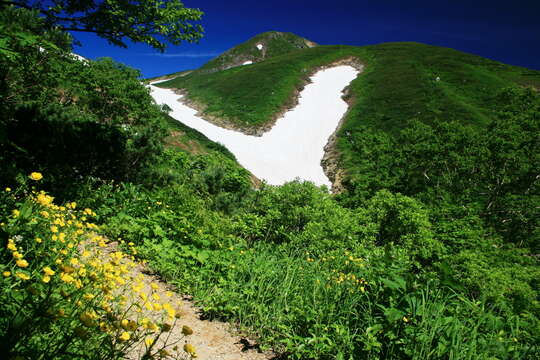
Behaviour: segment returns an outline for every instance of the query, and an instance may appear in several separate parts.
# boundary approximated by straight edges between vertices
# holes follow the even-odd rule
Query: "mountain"
[[[205,73],[219,71],[242,65],[246,65],[263,61],[278,56],[286,54],[302,49],[311,48],[318,45],[311,41],[291,33],[274,31],[271,31],[259,34],[248,40],[232,48],[215,58],[211,60],[200,68],[199,72]]]
[[[187,75],[173,79],[159,86],[184,89],[188,99],[214,121],[224,122],[246,133],[259,133],[265,130],[282,111],[294,105],[298,91],[305,85],[309,77],[317,68],[346,58],[365,65],[364,71],[351,84],[346,96],[351,105],[342,127],[336,136],[341,158],[341,166],[350,174],[354,174],[356,153],[350,141],[365,125],[394,135],[408,126],[410,121],[417,120],[429,125],[442,120],[453,121],[476,126],[486,126],[498,111],[497,97],[501,90],[510,86],[540,88],[540,72],[506,64],[447,48],[416,43],[387,43],[363,47],[345,46],[325,46],[307,47],[280,53],[272,47],[272,56],[262,60],[248,57],[248,54],[260,52],[256,46],[260,42],[267,46],[277,33],[272,32],[261,34],[234,48]],[[216,66],[220,61],[227,67],[240,64],[247,59],[257,60],[251,66],[238,66],[218,71]],[[294,39],[299,42],[306,40],[285,33],[282,39]]]

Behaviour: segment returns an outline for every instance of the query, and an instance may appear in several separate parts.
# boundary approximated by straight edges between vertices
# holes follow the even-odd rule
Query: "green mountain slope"
[[[201,73],[213,72],[227,69],[241,65],[248,61],[255,63],[263,61],[278,56],[293,52],[298,50],[317,46],[317,44],[311,41],[291,33],[274,31],[271,31],[259,34],[248,40],[230,49],[202,66],[198,71]]]
[[[378,45],[361,47],[339,46],[320,46],[278,56],[251,66],[234,68],[214,73],[194,72],[185,76],[160,84],[160,86],[186,89],[189,98],[207,106],[206,113],[226,118],[240,126],[258,126],[270,120],[273,114],[290,101],[296,89],[301,86],[314,68],[343,58],[353,56],[366,65],[365,71],[352,85],[351,97],[358,99],[351,110],[346,123],[346,128],[353,128],[359,122],[376,126],[391,132],[402,128],[408,119],[415,118],[430,122],[444,114],[445,119],[459,118],[462,122],[482,124],[487,122],[493,109],[491,101],[499,90],[510,85],[526,85],[540,87],[540,72],[504,64],[477,56],[450,49],[416,43],[386,43]],[[201,68],[211,67],[212,61]]]

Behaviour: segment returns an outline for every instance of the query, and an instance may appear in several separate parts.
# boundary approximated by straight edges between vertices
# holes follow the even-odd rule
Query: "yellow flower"
[[[56,233],[58,232],[58,227],[54,225],[50,227],[51,232]]]
[[[22,272],[17,272],[15,275],[21,279],[24,280],[29,280],[30,278],[30,276]]]
[[[17,251],[16,251],[12,253],[13,258],[18,259],[22,259],[23,257],[23,255]]]
[[[29,265],[27,261],[23,259],[20,259],[16,261],[17,266],[22,267],[20,268],[25,268]]]
[[[55,273],[49,266],[45,266],[47,267],[43,268],[43,271],[46,275],[51,276],[55,274]]]
[[[408,321],[409,323],[409,319],[408,318],[404,316],[402,320],[407,323]]]
[[[44,192],[43,191],[37,196],[36,200],[38,203],[44,206],[48,206],[53,202],[54,198],[54,197],[48,195]]]
[[[61,273],[60,276],[60,278],[63,282],[70,283],[74,281],[74,278],[70,275],[65,273]]]
[[[154,343],[154,339],[150,337],[148,337],[145,339],[145,343],[147,347],[149,347]]]
[[[51,276],[45,275],[42,277],[42,281],[45,283],[49,283],[51,278],[49,277]]]
[[[41,173],[37,172],[32,172],[29,177],[30,177],[30,179],[37,181],[41,180],[43,177],[43,175]]]
[[[157,290],[159,286],[155,283],[151,283],[150,285],[153,290]]]
[[[196,351],[195,347],[192,344],[186,343],[183,348],[185,352],[186,352],[191,355],[194,355]]]
[[[5,189],[6,192],[11,192],[11,188],[7,187]]]
[[[122,341],[128,341],[130,338],[130,334],[128,332],[124,332],[120,335],[119,339]]]
[[[41,243],[42,241],[42,239],[38,237],[36,237],[35,240],[37,243]]]
[[[13,217],[15,217],[15,218],[19,216],[20,215],[20,211],[16,209],[12,211]]]
[[[9,271],[5,271],[1,274],[5,277],[7,277],[11,276],[11,272]]]
[[[7,246],[8,249],[12,251],[17,251],[17,247],[16,246],[13,242],[9,242]]]
[[[41,215],[46,218],[47,218],[49,217],[49,213],[46,211],[41,211],[40,214]]]
[[[89,312],[85,312],[79,315],[79,320],[87,327],[92,327],[95,325],[92,314],[88,313]]]

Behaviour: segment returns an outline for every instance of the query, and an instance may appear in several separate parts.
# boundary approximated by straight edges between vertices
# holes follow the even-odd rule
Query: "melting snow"
[[[241,65],[247,65],[252,64],[254,63],[250,60],[246,61]]]
[[[273,128],[261,137],[249,136],[242,133],[218,127],[196,116],[197,111],[179,102],[181,97],[169,89],[163,89],[151,86],[152,95],[158,104],[166,103],[172,110],[170,116],[201,132],[214,141],[224,144],[236,157],[239,163],[259,178],[265,180],[270,184],[279,185],[296,178],[311,181],[318,185],[326,185],[330,187],[331,183],[324,173],[321,164],[321,160],[324,154],[324,147],[347,110],[347,103],[341,98],[343,89],[357,76],[358,71],[350,66],[343,65],[319,71],[311,77],[311,82],[301,91],[298,105],[278,119]]]
[[[260,50],[264,49],[263,48],[263,45],[261,44],[257,44],[256,47]]]

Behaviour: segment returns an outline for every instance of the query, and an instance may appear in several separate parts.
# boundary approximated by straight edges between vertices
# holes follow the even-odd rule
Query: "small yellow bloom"
[[[151,283],[150,285],[153,290],[156,290],[160,287],[155,283]]]
[[[23,259],[20,259],[16,261],[17,266],[22,267],[20,268],[25,268],[29,265],[27,261]]]
[[[149,347],[154,343],[154,339],[150,337],[148,337],[145,339],[145,343],[147,347]]]
[[[61,273],[60,275],[60,279],[64,282],[68,283],[72,283],[75,279],[70,275],[65,273]]]
[[[402,320],[406,323],[410,321],[409,320],[408,318],[404,316]]]
[[[54,225],[50,227],[51,232],[56,233],[58,232],[58,227]]]
[[[46,275],[51,276],[55,274],[55,272],[48,266],[47,266],[43,268],[43,271]]]
[[[14,216],[15,218],[19,216],[20,215],[20,211],[16,209],[12,211],[13,218]]]
[[[7,246],[8,249],[12,251],[17,251],[17,247],[16,246],[13,242],[9,242]]]
[[[5,271],[1,274],[5,277],[7,277],[11,276],[11,272],[9,271]]]
[[[186,352],[191,355],[195,354],[196,350],[194,346],[192,344],[186,343],[183,348],[185,352]]]
[[[45,283],[49,283],[51,279],[50,276],[46,275],[45,274],[42,278],[42,281]]]
[[[38,237],[36,237],[35,240],[37,243],[42,243],[42,239]]]
[[[120,335],[119,339],[122,341],[128,341],[130,338],[130,334],[128,332],[124,332]]]
[[[6,192],[11,192],[11,188],[7,187],[5,189]]]
[[[21,279],[24,280],[29,280],[30,278],[30,276],[22,272],[17,272],[15,275]]]
[[[31,177],[29,178],[35,181],[38,181],[42,179],[43,177],[43,175],[41,173],[37,172],[32,172],[29,177]]]

